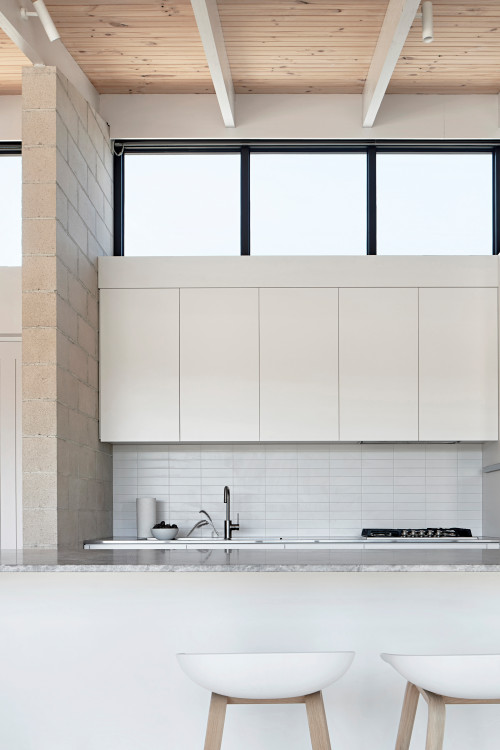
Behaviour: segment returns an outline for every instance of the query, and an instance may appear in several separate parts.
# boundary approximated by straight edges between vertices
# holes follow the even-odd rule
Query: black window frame
[[[0,155],[22,155],[22,146],[21,142],[0,142]]]
[[[367,226],[366,239],[366,255],[377,255],[377,183],[376,179],[377,157],[378,153],[440,153],[490,153],[492,157],[492,255],[500,255],[500,141],[455,141],[451,142],[429,141],[325,141],[208,141],[120,141],[113,141],[114,165],[114,256],[125,256],[124,238],[125,170],[125,156],[129,154],[198,154],[239,153],[241,158],[240,181],[240,255],[251,255],[250,176],[251,155],[255,153],[361,153],[366,154],[367,179],[366,184]]]

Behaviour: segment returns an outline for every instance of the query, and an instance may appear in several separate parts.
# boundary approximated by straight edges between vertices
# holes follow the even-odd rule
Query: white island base
[[[390,750],[394,747],[405,683],[379,656],[379,652],[426,653],[500,653],[500,573],[432,572],[428,573],[67,573],[1,573],[0,578],[0,645],[2,672],[0,683],[0,747],[11,750],[129,750],[158,747],[167,750],[202,750],[210,695],[188,679],[179,668],[174,655],[179,652],[356,650],[354,663],[342,680],[323,691],[333,750]],[[302,705],[232,706],[226,724],[222,750],[305,750],[310,747],[305,710]],[[497,750],[500,731],[500,706],[496,705],[449,706],[445,748]],[[411,748],[425,748],[425,709],[419,707]]]

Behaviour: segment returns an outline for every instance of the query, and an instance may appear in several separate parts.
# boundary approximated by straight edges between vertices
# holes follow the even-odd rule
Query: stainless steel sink
[[[284,539],[278,538],[270,538],[262,539],[233,537],[233,540],[226,540],[221,537],[195,537],[191,536],[189,537],[177,537],[173,542],[192,544],[208,543],[212,544],[225,545],[237,542],[238,543],[248,544],[269,543],[284,543]]]
[[[190,544],[192,543],[197,544],[211,544],[224,545],[237,543],[240,544],[270,544],[315,543],[319,544],[326,543],[359,542],[363,540],[359,537],[346,538],[344,537],[314,539],[316,538],[274,537],[259,538],[253,537],[235,537],[231,540],[226,540],[222,538],[198,537],[189,536],[191,537],[177,537],[174,542]]]

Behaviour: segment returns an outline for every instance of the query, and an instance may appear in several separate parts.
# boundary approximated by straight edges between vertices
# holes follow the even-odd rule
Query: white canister
[[[142,497],[136,499],[137,519],[137,539],[143,539],[151,537],[151,529],[156,523],[156,497]]]

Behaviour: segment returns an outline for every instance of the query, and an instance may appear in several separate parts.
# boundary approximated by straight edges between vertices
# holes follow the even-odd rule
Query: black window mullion
[[[377,214],[376,191],[376,146],[368,146],[367,151],[367,255],[377,255]]]
[[[124,149],[118,150],[114,147],[113,158],[113,200],[114,204],[113,227],[113,256],[124,256],[124,220],[125,198],[124,192],[125,184],[124,178],[125,168],[125,162]]]
[[[249,146],[241,146],[241,164],[240,187],[240,199],[241,203],[240,218],[241,244],[240,249],[241,255],[250,255],[250,150]]]
[[[500,146],[495,146],[492,151],[492,177],[493,181],[492,186],[492,196],[493,200],[492,213],[493,219],[492,242],[492,251],[494,255],[500,255],[500,166]]]

